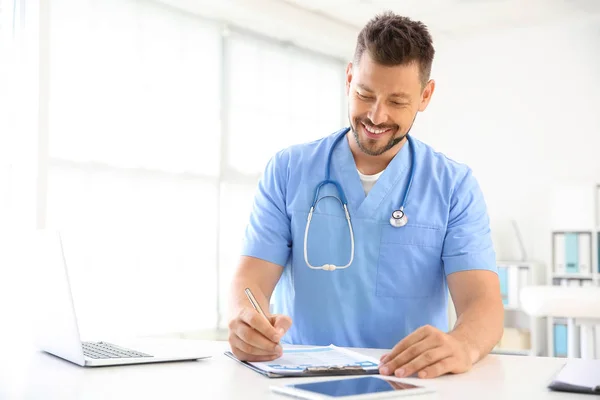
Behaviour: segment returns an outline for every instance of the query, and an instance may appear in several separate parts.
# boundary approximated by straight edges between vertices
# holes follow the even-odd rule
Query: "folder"
[[[529,276],[529,268],[518,267],[518,284],[519,288],[518,290],[520,294],[522,289],[530,284],[529,281],[530,277]],[[519,296],[519,306],[520,308],[521,301]]]
[[[270,378],[316,376],[358,375],[379,374],[379,360],[361,354],[350,350],[331,345],[306,348],[296,348],[284,347],[283,356],[275,360],[267,362],[254,362],[240,361],[230,350],[223,354],[238,362],[254,371]]]
[[[600,184],[599,184],[597,185],[596,186],[596,197],[595,195],[596,201],[596,226],[599,227],[600,227]]]
[[[554,322],[554,357],[567,357],[568,350],[567,333],[567,325],[564,323],[560,323]]]
[[[578,257],[579,253],[578,238],[578,233],[566,233],[564,238],[565,246],[565,256],[566,254],[565,263],[565,269],[566,273],[578,273],[579,269],[579,264]]]
[[[508,305],[514,307],[519,307],[519,270],[518,266],[508,266]]]
[[[600,360],[573,359],[569,359],[566,363],[556,375],[548,386],[551,390],[567,392],[595,394],[600,396]]]
[[[598,232],[597,235],[597,245],[598,243],[597,249],[598,253],[597,255],[598,257],[597,262],[598,260],[597,266],[598,264],[598,273],[600,273],[600,232]]]
[[[594,328],[595,334],[594,332],[595,338],[595,357],[596,359],[600,359],[600,324],[596,324]]]
[[[581,279],[568,279],[568,286],[571,287],[577,287],[581,286]]]
[[[586,234],[579,234],[578,241],[578,249],[579,273],[587,275],[591,274],[592,268],[590,264],[591,262],[591,254],[592,248],[591,243],[591,239],[590,235]]]
[[[554,266],[554,270],[555,274],[560,275],[565,274],[565,263],[566,259],[565,252],[565,245],[564,234],[560,233],[555,233],[553,238]]]

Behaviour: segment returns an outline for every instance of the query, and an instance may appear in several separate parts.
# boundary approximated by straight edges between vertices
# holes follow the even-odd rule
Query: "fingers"
[[[419,328],[396,344],[389,354],[386,355],[382,361],[383,365],[403,352],[408,348],[418,342],[424,339],[436,329],[428,325]]]
[[[261,314],[255,311],[254,309],[247,308],[242,310],[239,316],[239,319],[260,333],[266,338],[274,343],[278,343],[282,335],[278,333],[268,320],[264,318]]]
[[[432,365],[431,365],[418,372],[418,377],[423,379],[426,378],[433,378],[452,372],[456,363],[456,360],[452,357],[448,357],[443,359],[442,359]]]
[[[253,354],[279,354],[282,350],[281,346],[277,343],[269,340],[261,334],[251,327],[241,321],[232,333],[248,345],[262,352],[255,352],[244,350],[245,352]]]
[[[235,355],[235,350],[238,350],[246,355],[255,356],[267,356],[273,359],[280,357],[282,353],[282,349],[281,346],[274,344],[268,346],[268,349],[261,348],[249,343],[243,338],[237,334],[240,331],[236,332],[232,331],[229,337],[229,342]],[[251,328],[247,327],[248,331],[251,331]],[[255,336],[259,336],[256,332]]]
[[[396,369],[394,373],[397,377],[403,377],[410,376],[419,371],[419,377],[422,377],[423,373],[427,374],[424,370],[428,367],[437,364],[451,355],[451,349],[447,347],[437,347],[424,352],[406,364],[401,365],[401,368]],[[435,368],[441,368],[441,365]]]
[[[270,355],[257,355],[245,352],[241,349],[233,344],[236,340],[234,338],[230,338],[232,352],[239,360],[243,361],[256,362],[262,362],[276,360],[279,356],[274,354]]]
[[[430,356],[429,350],[445,348],[447,353],[452,350],[444,347],[444,339],[443,335],[434,334],[425,337],[424,339],[412,345],[399,354],[394,358],[386,358],[386,362],[380,367],[380,372],[385,375],[392,374],[398,369],[403,368],[402,371],[397,371],[404,376],[409,376],[416,371],[408,372],[404,367],[425,354],[427,354],[426,359]],[[431,362],[438,361],[436,360],[431,360]]]
[[[389,375],[393,374],[398,377],[404,377],[416,374],[421,378],[432,378],[448,373],[458,373],[468,371],[472,364],[469,357],[467,344],[458,340],[451,335],[430,326],[425,326],[414,332],[396,345],[389,354],[383,356],[379,370],[382,375]]]
[[[278,343],[281,338],[290,327],[292,322],[290,318],[286,316],[278,315],[271,316],[269,321],[253,309],[248,308],[241,311],[239,315],[229,323],[229,328],[230,332],[229,341],[233,354],[241,360],[248,361],[268,361],[273,360],[279,357],[283,354],[283,349]]]
[[[271,322],[275,329],[277,333],[278,333],[282,336],[288,331],[292,324],[292,321],[290,317],[283,315],[275,315],[271,316]]]

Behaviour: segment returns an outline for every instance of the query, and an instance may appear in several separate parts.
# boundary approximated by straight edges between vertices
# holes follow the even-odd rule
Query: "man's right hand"
[[[291,326],[292,322],[288,316],[280,315],[273,315],[269,317],[270,323],[264,317],[251,307],[242,309],[236,317],[229,322],[229,342],[233,353],[239,360],[256,362],[261,361],[270,361],[282,356],[282,349],[278,342]]]

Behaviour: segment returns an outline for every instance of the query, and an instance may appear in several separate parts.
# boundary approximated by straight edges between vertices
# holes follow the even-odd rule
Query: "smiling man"
[[[232,286],[233,317],[230,323],[230,343],[233,353],[242,360],[272,360],[282,355],[280,343],[380,348],[391,349],[381,360],[380,373],[429,377],[467,371],[496,345],[503,332],[503,310],[485,200],[470,167],[451,160],[408,134],[418,113],[427,109],[436,85],[429,77],[435,52],[427,28],[421,23],[388,12],[369,21],[358,36],[355,55],[345,74],[350,126],[312,143],[293,146],[277,153],[267,165],[257,191],[240,262]],[[272,302],[274,310],[268,321],[253,309],[243,292],[249,287],[266,311]],[[459,316],[455,327],[448,327],[448,288]]]

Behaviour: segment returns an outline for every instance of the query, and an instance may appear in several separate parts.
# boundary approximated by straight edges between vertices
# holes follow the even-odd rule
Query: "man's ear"
[[[347,67],[346,72],[346,76],[345,85],[346,93],[347,97],[349,95],[350,85],[352,80],[353,72],[353,66],[352,62],[350,62]]]
[[[421,97],[421,101],[419,105],[419,111],[424,111],[427,107],[432,97],[433,93],[435,89],[435,82],[433,79],[428,81],[423,90]]]

